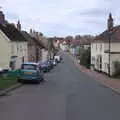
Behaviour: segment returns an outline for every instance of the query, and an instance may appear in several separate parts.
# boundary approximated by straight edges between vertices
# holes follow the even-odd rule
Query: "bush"
[[[115,69],[114,76],[120,76],[120,62],[116,61],[115,63],[114,61],[114,67]]]
[[[90,54],[90,50],[86,50],[82,51],[82,52],[80,56],[80,64],[86,66],[84,67],[90,68],[90,59],[91,61]]]

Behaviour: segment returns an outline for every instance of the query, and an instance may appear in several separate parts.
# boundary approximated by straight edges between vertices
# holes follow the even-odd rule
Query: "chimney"
[[[33,33],[32,30],[31,28],[29,33],[32,34]]]
[[[36,32],[36,37],[40,36],[39,35],[39,32]]]
[[[108,21],[107,25],[108,24],[107,26],[109,31],[110,30],[113,28],[113,20],[111,12],[109,15]]]
[[[39,36],[43,36],[43,32],[42,34],[40,31]]]
[[[2,26],[5,22],[5,16],[1,10],[0,13],[0,24],[2,24]]]
[[[19,20],[17,24],[17,28],[20,32],[21,30],[21,24]]]

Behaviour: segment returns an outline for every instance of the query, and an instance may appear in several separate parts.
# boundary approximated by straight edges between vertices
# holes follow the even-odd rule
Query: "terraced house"
[[[0,29],[0,68],[3,69],[9,69],[10,58],[11,54],[10,49],[11,51],[11,44],[9,39]]]
[[[41,60],[42,60],[42,49],[45,49],[43,45],[40,40],[36,39],[35,37],[31,36],[31,31],[30,34],[25,31],[21,31],[22,35],[27,39],[28,43],[28,61],[33,62],[37,62]]]
[[[27,43],[28,45],[27,41],[22,35],[19,31],[20,31],[21,27],[20,23],[18,21],[17,28],[12,24],[9,24],[9,23],[5,21],[5,18],[3,13],[1,10],[0,15],[0,30],[2,31],[1,34],[4,33],[3,36],[6,36],[3,38],[8,39],[9,43],[9,47],[7,47],[8,45],[7,43],[5,48],[4,49],[4,50],[5,51],[6,48],[6,52],[5,52],[2,53],[1,56],[2,58],[2,55],[6,55],[9,54],[9,57],[6,59],[7,63],[9,63],[9,67],[12,69],[18,69],[23,62],[28,61],[28,52],[27,45],[28,47]],[[1,49],[2,45],[2,43],[0,46]],[[7,65],[5,66],[8,66],[8,64]],[[10,50],[7,50],[8,49]]]

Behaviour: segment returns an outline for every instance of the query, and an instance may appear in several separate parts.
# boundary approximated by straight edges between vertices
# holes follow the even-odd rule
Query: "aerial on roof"
[[[23,41],[28,41],[24,38],[26,37],[22,37],[24,36],[16,29],[14,25],[10,24],[1,25],[0,23],[0,28],[7,37],[12,41],[20,41],[18,42]]]

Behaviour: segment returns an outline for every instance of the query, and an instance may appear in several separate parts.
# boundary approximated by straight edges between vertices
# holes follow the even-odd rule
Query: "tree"
[[[80,59],[80,64],[86,66],[88,69],[90,66],[90,62],[91,64],[90,59],[91,61],[90,54],[90,50],[84,50],[81,52]]]

